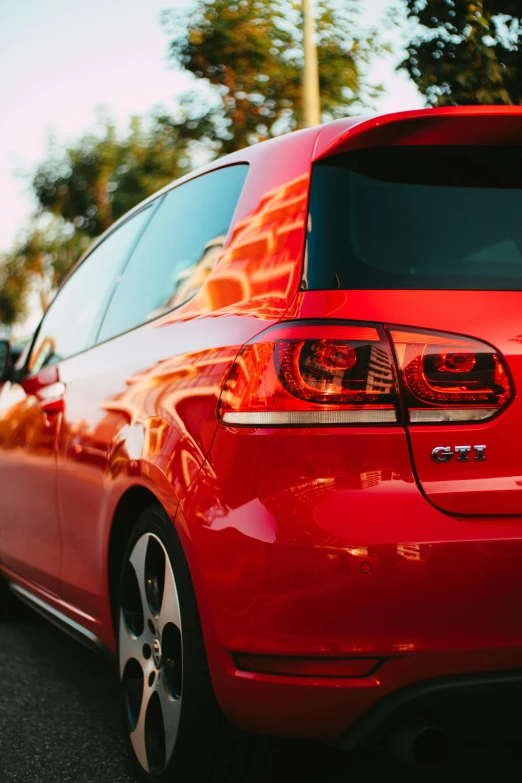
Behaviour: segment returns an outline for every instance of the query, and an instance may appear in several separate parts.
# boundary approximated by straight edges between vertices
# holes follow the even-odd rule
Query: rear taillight
[[[401,372],[405,407],[411,423],[480,421],[488,419],[506,405],[512,397],[511,383],[503,359],[494,348],[477,340],[444,333],[390,328],[389,333],[396,352],[398,365]]]
[[[364,325],[335,326],[296,324],[291,326],[270,328],[242,349],[227,380],[220,402],[220,417],[224,423],[250,426],[379,423],[395,423],[398,417],[398,395],[391,351],[381,327]]]
[[[219,416],[224,424],[251,426],[361,424],[399,423],[401,406],[391,343],[394,349],[402,380],[402,408],[411,423],[480,421],[489,418],[508,403],[513,395],[503,358],[492,347],[475,340],[449,334],[389,327],[387,340],[383,326],[371,324],[329,325],[296,322],[270,328],[242,348],[226,381],[219,404]]]

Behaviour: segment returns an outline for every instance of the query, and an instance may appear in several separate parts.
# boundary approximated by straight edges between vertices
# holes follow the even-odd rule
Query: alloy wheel
[[[162,773],[167,766],[174,750],[178,733],[182,700],[183,669],[182,634],[179,599],[173,570],[165,547],[159,538],[151,533],[145,533],[135,543],[123,572],[120,606],[119,641],[119,664],[128,731],[136,757],[145,771],[154,776]]]

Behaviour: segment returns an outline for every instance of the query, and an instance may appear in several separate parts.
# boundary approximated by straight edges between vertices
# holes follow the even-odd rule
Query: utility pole
[[[303,88],[304,110],[303,116],[305,128],[320,124],[321,120],[319,78],[318,59],[316,41],[315,21],[312,12],[312,0],[303,0],[303,37],[304,59]]]

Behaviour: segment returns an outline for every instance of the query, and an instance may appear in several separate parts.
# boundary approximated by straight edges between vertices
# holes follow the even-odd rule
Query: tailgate
[[[502,113],[490,106],[487,112],[437,111],[387,116],[349,128],[333,140],[328,137],[319,144],[312,172],[308,239],[301,295],[289,315],[294,318],[324,318],[384,325],[395,352],[400,383],[401,409],[398,416],[407,430],[417,482],[429,500],[442,510],[461,515],[522,515],[522,401],[519,394],[522,385],[522,114],[519,108]]]

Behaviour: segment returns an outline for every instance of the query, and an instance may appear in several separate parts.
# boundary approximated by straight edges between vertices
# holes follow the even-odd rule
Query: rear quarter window
[[[175,187],[167,193],[133,253],[117,286],[97,340],[104,341],[154,319],[188,301],[203,285],[217,262],[227,237],[248,171],[248,164],[236,164],[208,172]]]

